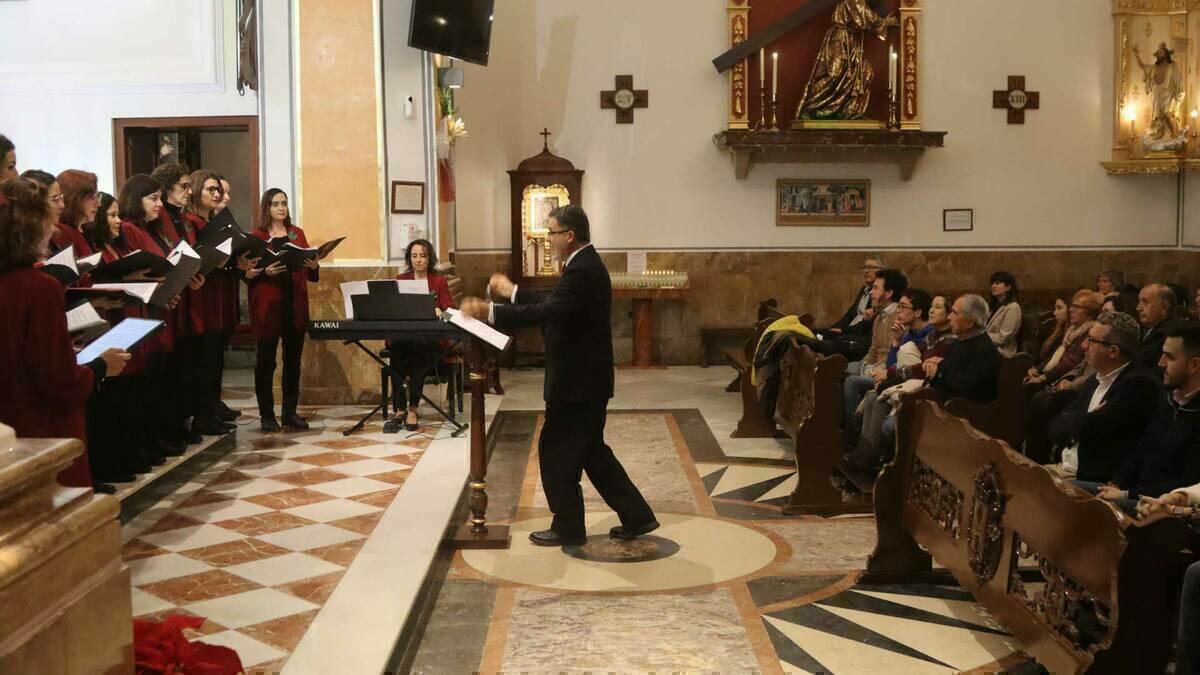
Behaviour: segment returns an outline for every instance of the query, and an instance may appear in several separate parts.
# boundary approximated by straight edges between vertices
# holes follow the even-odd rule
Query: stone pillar
[[[0,608],[0,673],[133,673],[132,607],[129,569],[122,564],[118,501],[114,497],[95,495],[91,489],[61,487],[55,476],[84,450],[77,440],[47,439],[12,440],[11,429],[0,425]]]

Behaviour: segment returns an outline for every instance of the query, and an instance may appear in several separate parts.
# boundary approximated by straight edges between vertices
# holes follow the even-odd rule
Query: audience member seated
[[[1183,580],[1178,623],[1179,627],[1176,644],[1175,674],[1180,675],[1200,675],[1200,561],[1192,563],[1187,569]],[[1196,534],[1200,537],[1200,482],[1157,497],[1143,497],[1137,506],[1138,515],[1144,518],[1161,513],[1168,513],[1187,520]]]
[[[1193,321],[1200,320],[1200,288],[1198,288],[1195,294],[1192,305],[1189,310],[1189,318]]]
[[[1055,349],[1044,361],[1032,370],[1025,381],[1027,394],[1024,454],[1040,464],[1050,463],[1052,445],[1049,438],[1049,424],[1074,398],[1077,390],[1092,373],[1086,361],[1086,339],[1095,319],[1100,313],[1099,301],[1101,296],[1098,292],[1082,290],[1076,293],[1066,311],[1067,320],[1046,343]]]
[[[1140,291],[1136,308],[1138,320],[1142,327],[1141,338],[1133,360],[1138,367],[1157,370],[1162,351],[1162,346],[1166,336],[1174,327],[1173,318],[1176,294],[1164,283],[1152,283],[1147,285]]]
[[[908,282],[904,274],[898,270],[884,269],[877,274],[871,293],[872,302],[876,315],[873,321],[871,345],[862,361],[850,363],[847,367],[847,377],[844,382],[843,417],[843,429],[845,444],[850,445],[856,442],[860,432],[859,419],[855,412],[864,395],[874,387],[876,371],[886,372],[887,366],[886,360],[891,344],[892,321],[897,308],[897,300],[907,288]]]
[[[1161,387],[1156,377],[1131,363],[1138,346],[1138,326],[1129,315],[1104,313],[1096,321],[1087,335],[1087,361],[1097,371],[1086,382],[1067,408],[1054,419],[1049,430],[1051,441],[1062,450],[1061,471],[1082,481],[1107,482],[1113,479],[1127,455],[1140,439],[1161,397]]]
[[[875,389],[867,393],[860,407],[862,411],[862,430],[856,449],[846,456],[846,462],[860,469],[873,472],[891,457],[890,448],[882,443],[882,426],[894,409],[892,397],[881,394],[888,387],[910,380],[925,380],[925,371],[921,364],[929,358],[944,356],[946,348],[955,339],[950,329],[946,297],[941,295],[930,298],[922,289],[909,289],[902,297],[897,309],[898,321],[908,321],[908,329],[901,338],[892,340],[897,352],[896,363],[888,368],[886,379],[877,383]],[[908,351],[920,348],[920,353],[911,365],[905,357]]]
[[[1116,297],[1126,291],[1127,284],[1124,273],[1120,270],[1110,269],[1101,272],[1097,277],[1095,289],[1098,292],[1106,299],[1110,297]]]
[[[997,270],[990,278],[990,316],[986,326],[986,331],[1002,356],[1011,357],[1019,351],[1019,337],[1022,321],[1022,313],[1018,301],[1019,291],[1016,279],[1011,273]]]
[[[0,134],[0,183],[18,176],[16,165],[17,160],[15,146],[11,140],[2,134]]]
[[[1135,514],[1138,499],[1143,496],[1160,495],[1200,481],[1200,401],[1195,400],[1200,388],[1200,326],[1182,324],[1174,329],[1165,341],[1161,361],[1164,374],[1164,384],[1171,393],[1162,398],[1138,446],[1130,452],[1109,484],[1076,480],[1077,485],[1095,495],[1114,502],[1127,513]]]
[[[837,353],[841,353],[851,362],[861,360],[865,355],[870,344],[875,310],[871,301],[871,292],[876,276],[883,268],[882,256],[872,255],[865,259],[862,268],[864,284],[843,316],[830,328],[816,331],[833,344]]]

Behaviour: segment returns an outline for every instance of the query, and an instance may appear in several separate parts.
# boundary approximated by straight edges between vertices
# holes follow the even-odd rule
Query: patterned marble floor
[[[874,542],[871,517],[782,518],[778,506],[796,483],[785,441],[728,438],[738,416],[737,397],[722,390],[728,379],[723,369],[675,368],[649,375],[621,371],[605,437],[658,514],[663,527],[640,544],[613,544],[604,533],[618,521],[585,480],[589,538],[585,545],[561,550],[534,547],[523,540],[528,531],[546,526],[548,514],[536,466],[535,440],[540,422],[540,382],[534,372],[506,374],[508,393],[492,430],[500,436],[493,455],[491,514],[512,524],[514,545],[506,551],[466,551],[455,554],[413,663],[413,672],[803,672],[846,673],[1037,672],[1014,640],[959,588],[930,586],[874,586],[857,583]]]

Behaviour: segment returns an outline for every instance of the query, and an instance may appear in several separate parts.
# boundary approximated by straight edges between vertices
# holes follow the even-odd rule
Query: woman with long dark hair
[[[120,374],[130,354],[112,348],[87,365],[78,365],[67,328],[62,287],[54,278],[36,269],[33,264],[45,256],[57,220],[49,207],[46,188],[34,180],[16,178],[0,184],[5,203],[0,206],[0,304],[4,318],[0,323],[0,373],[0,422],[12,426],[20,438],[74,438],[87,443],[85,405],[90,395],[106,378]],[[86,453],[81,455],[58,475],[59,483],[74,487],[94,487]]]
[[[991,274],[990,281],[989,305],[991,312],[986,331],[1002,356],[1011,357],[1019,351],[1019,337],[1022,320],[1022,312],[1018,303],[1019,291],[1017,280],[1010,272],[998,271]]]
[[[424,382],[430,371],[435,367],[437,358],[445,344],[429,340],[405,340],[388,344],[393,368],[406,379],[407,405],[405,423],[407,431],[415,431],[419,429],[418,409],[423,393]],[[430,293],[436,297],[436,305],[438,314],[453,305],[446,276],[434,273],[437,263],[436,251],[429,240],[418,239],[409,243],[405,252],[406,271],[396,278],[403,280],[425,280]],[[401,377],[393,378],[394,388],[394,401],[398,402],[401,396]]]
[[[30,169],[22,172],[21,177],[32,180],[43,186],[45,191],[49,216],[55,228],[47,252],[47,256],[56,253],[64,248],[70,243],[67,239],[67,235],[62,234],[63,227],[59,226],[65,207],[65,197],[56,177],[48,172],[36,169]]]
[[[257,344],[255,384],[261,427],[264,432],[280,432],[280,425],[274,414],[273,379],[276,366],[276,350],[282,340],[283,347],[282,392],[282,424],[293,429],[305,430],[309,426],[298,414],[300,372],[306,325],[308,320],[308,284],[319,281],[319,262],[310,258],[301,269],[289,272],[285,265],[278,262],[246,272],[252,333]],[[251,234],[267,242],[272,251],[279,251],[289,243],[304,247],[309,246],[303,230],[292,223],[287,195],[282,189],[272,188],[263,193],[256,225]]]

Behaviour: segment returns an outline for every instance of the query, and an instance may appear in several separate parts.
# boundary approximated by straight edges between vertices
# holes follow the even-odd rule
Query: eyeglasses
[[[911,310],[914,309],[913,305],[900,303],[898,306],[899,309]]]
[[[221,188],[213,186],[214,187],[208,187],[203,190],[211,194],[217,194],[221,193]]]
[[[191,187],[190,181],[180,181],[175,184],[176,189],[187,189]]]
[[[877,265],[865,265],[860,269],[863,271],[878,271],[882,269],[882,267]]]
[[[1098,344],[1107,346],[1112,347],[1120,347],[1116,343],[1108,341],[1097,339],[1092,337],[1089,335],[1084,337],[1084,340],[1092,344]]]
[[[60,194],[59,195],[55,195],[48,198],[50,202],[57,204],[65,204],[65,199],[64,195]]]
[[[549,230],[548,228],[547,232],[548,236],[551,236],[568,232],[572,231],[568,229],[558,230]]]
[[[1074,303],[1073,303],[1069,306],[1071,310],[1072,309],[1078,309],[1083,310],[1088,308],[1082,305]]]

